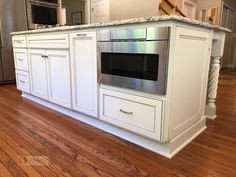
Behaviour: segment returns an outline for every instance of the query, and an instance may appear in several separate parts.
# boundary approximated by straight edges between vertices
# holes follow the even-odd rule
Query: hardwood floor
[[[219,85],[217,104],[218,108],[217,113],[218,117],[215,121],[208,120],[207,123],[208,128],[190,144],[172,159],[168,159],[97,129],[83,123],[76,121],[61,114],[21,98],[20,93],[16,90],[14,85],[10,85],[0,86],[0,177],[52,177],[64,177],[90,176],[95,177],[99,176],[106,177],[111,176],[126,177],[131,176],[135,177],[142,176],[169,177],[167,176],[192,177],[196,176],[203,177],[236,177],[236,72],[224,71],[221,75],[221,79]]]

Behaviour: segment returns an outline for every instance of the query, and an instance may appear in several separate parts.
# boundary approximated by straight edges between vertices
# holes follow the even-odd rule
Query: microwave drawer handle
[[[120,109],[120,112],[125,113],[123,114],[133,115],[133,112],[129,112],[122,109]]]

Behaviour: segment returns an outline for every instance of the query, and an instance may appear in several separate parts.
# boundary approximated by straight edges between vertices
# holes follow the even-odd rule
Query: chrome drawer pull
[[[18,59],[19,61],[23,61],[23,59],[19,58]]]
[[[24,84],[26,82],[21,80],[19,81]]]
[[[120,108],[120,112],[125,113],[123,114],[133,115],[133,112],[128,112],[121,109]]]
[[[81,37],[88,36],[85,34],[78,34],[75,36]]]

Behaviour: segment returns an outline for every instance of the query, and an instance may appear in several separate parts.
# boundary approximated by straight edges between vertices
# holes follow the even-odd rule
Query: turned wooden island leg
[[[218,83],[219,77],[220,65],[220,61],[221,57],[211,57],[210,71],[209,76],[208,84],[207,99],[207,103],[205,111],[205,115],[209,118],[211,119],[215,119],[216,117],[216,103],[215,105],[217,94]]]
[[[211,56],[210,65],[208,83],[208,87],[206,104],[205,111],[205,116],[210,119],[215,119],[216,117],[216,105],[217,91],[219,78],[220,66],[220,61],[223,55],[224,49],[225,37],[225,33],[220,32],[218,31],[214,31],[213,34],[213,38]]]

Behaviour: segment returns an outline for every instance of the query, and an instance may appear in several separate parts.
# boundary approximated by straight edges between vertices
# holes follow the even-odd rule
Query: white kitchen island
[[[22,96],[33,101],[65,114],[129,141],[170,158],[182,149],[206,128],[206,117],[215,118],[215,102],[217,89],[220,59],[223,54],[225,35],[229,30],[197,21],[173,15],[168,16],[145,18],[76,26],[60,27],[12,33],[16,72],[17,88],[22,91]],[[160,95],[98,83],[99,54],[97,43],[97,32],[104,30],[117,30],[158,28],[160,27],[168,27],[170,31],[166,73],[166,90],[165,94]]]

